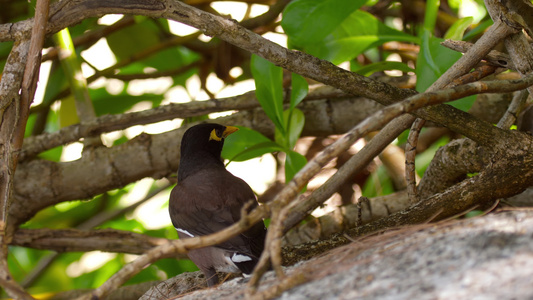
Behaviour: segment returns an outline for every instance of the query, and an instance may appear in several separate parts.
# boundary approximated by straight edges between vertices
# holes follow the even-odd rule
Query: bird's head
[[[199,153],[210,153],[219,159],[221,153],[225,138],[232,133],[236,132],[239,128],[231,126],[224,126],[219,124],[209,123],[196,125],[188,129],[183,136],[181,144],[181,157],[192,155]]]

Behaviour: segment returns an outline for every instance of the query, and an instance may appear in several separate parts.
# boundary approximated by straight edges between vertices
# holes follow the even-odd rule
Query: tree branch
[[[290,209],[291,211],[287,219],[283,220],[284,230],[286,232],[301,221],[315,209],[332,196],[338,190],[340,186],[355,174],[359,172],[402,132],[409,127],[414,118],[410,115],[404,115],[395,119],[389,123],[374,136],[366,146],[360,151],[355,154],[333,175],[323,184],[308,197],[304,201],[300,201]]]
[[[241,95],[227,98],[183,103],[175,103],[162,106],[152,109],[117,115],[106,115],[78,124],[65,127],[56,132],[50,133],[44,133],[38,136],[30,136],[25,139],[23,148],[20,154],[20,161],[26,160],[40,153],[58,146],[78,141],[82,138],[93,136],[103,133],[125,129],[137,125],[144,125],[177,118],[183,118],[198,116],[210,113],[237,110],[247,110],[259,107],[259,103],[256,98],[254,91]],[[323,86],[311,90],[308,96],[303,100],[319,100],[327,98],[339,97],[339,91]],[[349,95],[340,95],[343,98]]]
[[[281,238],[283,234],[283,220],[280,216],[287,215],[287,211],[292,205],[291,203],[298,193],[311,178],[330,160],[345,150],[363,135],[373,130],[378,126],[385,124],[402,113],[407,113],[428,105],[433,105],[479,93],[487,93],[491,91],[503,92],[526,88],[533,83],[533,75],[528,75],[524,81],[520,80],[522,84],[516,84],[518,81],[507,81],[479,82],[464,85],[450,89],[416,95],[396,104],[388,106],[374,114],[359,124],[307,163],[277,195],[275,199],[269,204],[273,212],[280,211],[279,215],[273,214],[267,235],[265,249],[249,283],[250,292],[254,293],[261,278],[271,261],[274,265],[281,252]],[[421,215],[427,216],[424,212],[418,211],[417,219]],[[278,266],[273,266],[275,270],[280,270]],[[517,146],[525,143],[516,143]],[[514,87],[509,86],[513,82]],[[424,208],[429,210],[428,206]]]
[[[47,229],[18,229],[15,233],[11,245],[44,250],[50,250],[58,252],[73,252],[80,251],[85,252],[97,250],[107,252],[113,252],[137,254],[142,254],[154,247],[162,245],[170,241],[168,239],[151,237],[146,235],[126,231],[111,229],[86,230],[68,229],[59,229],[55,230]],[[178,258],[187,258],[183,255]]]
[[[54,162],[37,159],[21,163],[15,175],[15,191],[13,204],[9,210],[14,226],[29,219],[42,208],[65,201],[90,198],[112,189],[119,188],[146,177],[160,178],[170,175],[177,170],[179,162],[179,150],[181,137],[186,128],[180,128],[175,130],[155,135],[143,134],[123,144],[109,148],[101,147],[93,149],[90,155],[85,155],[79,160],[67,162]],[[381,106],[372,101],[361,99],[349,99],[332,101],[325,100],[303,102],[299,107],[304,113],[307,121],[303,130],[304,135],[321,135],[340,134],[367,117],[368,112],[375,111]],[[213,120],[223,124],[245,126],[256,130],[269,137],[274,137],[274,127],[261,109],[238,112],[230,116]],[[362,105],[367,105],[368,110],[361,110]]]
[[[488,62],[493,65],[512,70],[517,70],[509,55],[496,50],[492,50],[485,55],[482,59]],[[462,41],[446,40],[440,44],[452,50],[464,53],[468,52],[474,45],[474,44],[468,42]]]
[[[349,93],[373,99],[384,105],[388,105],[415,93],[414,91],[398,89],[384,83],[373,80],[340,68],[328,62],[301,52],[289,50],[274,43],[244,28],[234,21],[210,14],[176,0],[156,1],[125,0],[105,1],[86,0],[76,1],[69,0],[53,5],[48,33],[54,33],[61,29],[77,23],[86,18],[112,13],[135,14],[148,16],[157,18],[162,17],[184,23],[199,29],[208,36],[216,36],[230,43],[262,57],[288,70],[343,90]],[[414,112],[418,117],[438,123],[485,145],[491,145],[495,138],[504,138],[501,131],[495,130],[490,124],[480,121],[466,113],[446,105],[440,105]],[[9,26],[11,30],[27,31],[30,26],[25,20]],[[0,26],[0,34],[5,30],[8,37],[10,31]]]
[[[7,258],[8,253],[7,244],[11,241],[13,232],[10,228],[10,222],[8,214],[12,198],[14,176],[18,161],[18,155],[23,143],[24,134],[29,113],[29,108],[34,96],[38,79],[41,59],[41,53],[44,41],[49,9],[49,0],[38,0],[36,6],[35,17],[30,41],[17,41],[10,54],[7,64],[8,76],[14,74],[9,74],[10,67],[18,68],[18,72],[12,69],[13,73],[24,72],[21,83],[15,75],[13,87],[8,88],[4,85],[10,79],[2,80],[1,89],[10,93],[4,98],[1,94],[0,113],[0,142],[2,167],[0,171],[0,284],[8,294],[17,299],[34,299],[14,281],[8,267]],[[21,91],[18,97],[19,86]]]
[[[121,269],[98,288],[88,295],[82,296],[77,300],[90,299],[101,299],[111,291],[119,287],[130,278],[142,270],[146,266],[164,257],[168,257],[178,253],[185,254],[190,250],[219,244],[234,236],[243,232],[248,229],[267,215],[267,211],[264,206],[260,206],[252,211],[249,215],[245,215],[236,223],[219,232],[204,236],[180,240],[174,240],[170,242],[152,249],[148,251]]]
[[[482,35],[482,37],[477,41],[475,45],[468,50],[461,58],[440,77],[438,79],[432,86],[433,89],[441,89],[449,83],[461,76],[467,73],[482,59],[502,40],[506,37],[516,32],[516,30],[508,26],[502,22],[495,21],[494,25],[490,27],[488,31]]]

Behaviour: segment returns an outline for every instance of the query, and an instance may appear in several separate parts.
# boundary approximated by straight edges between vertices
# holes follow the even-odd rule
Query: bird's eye
[[[215,129],[214,128],[211,132],[209,140],[221,141],[222,139],[222,134],[219,130]]]

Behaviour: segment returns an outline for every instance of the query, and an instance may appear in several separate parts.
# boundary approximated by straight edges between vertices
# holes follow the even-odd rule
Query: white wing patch
[[[235,252],[231,258],[232,261],[236,263],[239,263],[247,261],[251,261],[253,259],[250,257],[242,254],[236,253]]]
[[[186,230],[179,228],[175,228],[177,231],[185,234],[189,236],[189,237],[193,237],[195,236]]]

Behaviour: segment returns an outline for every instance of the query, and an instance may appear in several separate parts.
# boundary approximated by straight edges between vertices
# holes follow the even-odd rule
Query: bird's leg
[[[202,268],[201,270],[204,274],[205,275],[208,287],[212,287],[217,285],[219,283],[219,279],[217,274],[214,268]]]

